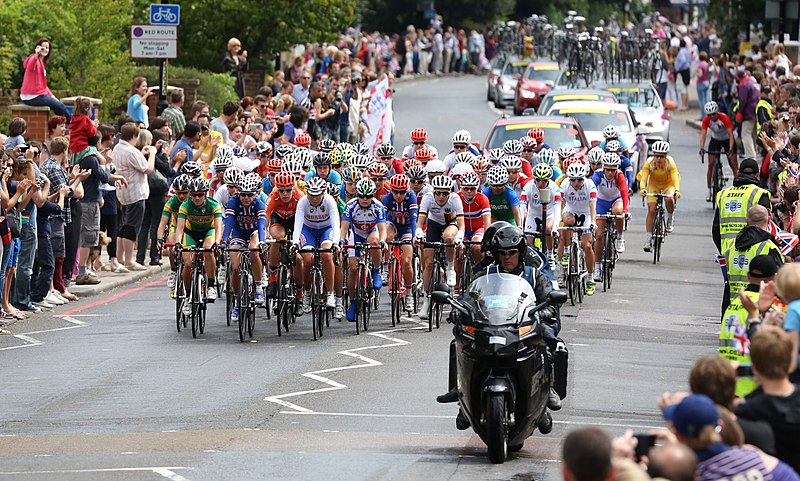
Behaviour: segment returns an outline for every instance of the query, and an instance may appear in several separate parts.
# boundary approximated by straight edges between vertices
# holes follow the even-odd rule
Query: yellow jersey
[[[640,184],[644,190],[660,190],[669,187],[673,187],[676,191],[680,191],[680,174],[676,165],[672,157],[668,155],[666,163],[662,166],[657,166],[652,157],[648,158],[638,175]],[[647,187],[653,185],[653,189]]]

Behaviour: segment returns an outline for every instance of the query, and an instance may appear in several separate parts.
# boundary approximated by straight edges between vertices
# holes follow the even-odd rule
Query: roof
[[[551,124],[555,123],[564,124],[578,124],[573,118],[562,116],[553,116],[535,115],[533,116],[517,116],[505,118],[500,118],[497,120],[495,125],[500,126],[522,124]]]
[[[563,102],[555,102],[550,108],[551,110],[557,107],[560,111],[567,110],[589,111],[594,110],[604,110],[618,112],[628,112],[628,105],[617,103],[611,103],[600,101],[565,101]]]

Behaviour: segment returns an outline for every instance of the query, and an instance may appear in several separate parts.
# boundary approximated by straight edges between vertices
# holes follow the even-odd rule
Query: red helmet
[[[310,146],[312,140],[310,135],[308,133],[304,132],[295,136],[295,144],[299,147],[306,147]]]
[[[385,178],[388,172],[388,169],[383,163],[377,162],[371,166],[368,171],[369,178]]]
[[[409,186],[409,179],[406,175],[402,174],[396,174],[390,179],[391,185],[391,189],[396,190],[408,190]]]
[[[526,135],[520,139],[520,141],[523,147],[523,149],[532,149],[536,146],[538,142],[533,137],[529,136]]]
[[[424,147],[418,150],[417,150],[415,154],[415,158],[420,161],[429,161],[433,159],[433,155],[431,151],[428,149]]]
[[[420,128],[416,128],[411,131],[411,138],[412,142],[423,142],[427,141],[428,135],[427,130]]]
[[[531,137],[535,139],[537,143],[542,143],[543,141],[544,136],[544,132],[542,128],[532,128],[527,132],[527,136]]]
[[[283,163],[282,159],[276,157],[268,160],[266,166],[267,171],[270,172],[280,172]]]
[[[295,183],[295,176],[290,172],[286,171],[282,171],[277,174],[275,178],[275,186],[278,188],[290,188],[294,187]]]

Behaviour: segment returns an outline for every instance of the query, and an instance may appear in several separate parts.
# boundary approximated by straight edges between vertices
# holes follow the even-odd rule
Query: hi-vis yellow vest
[[[779,247],[771,240],[769,239],[753,245],[744,251],[737,250],[733,244],[725,254],[727,267],[727,274],[730,290],[730,297],[731,301],[739,297],[740,287],[746,287],[749,283],[747,276],[749,268],[749,263],[755,256],[769,254],[773,251],[777,252],[777,257],[782,259]]]
[[[738,362],[741,368],[748,368],[752,366],[750,358],[750,342],[747,332],[748,326],[747,322],[748,314],[741,301],[741,297],[731,301],[722,318],[719,340],[719,355],[727,359]],[[757,385],[752,376],[741,376],[737,378],[736,391],[736,396],[744,396],[756,389]],[[746,295],[756,302],[759,296],[757,292],[746,291]]]
[[[720,191],[716,200],[716,205],[719,210],[719,225],[721,241],[721,254],[725,254],[727,250],[731,247],[736,236],[746,225],[746,214],[749,208],[758,204],[762,195],[770,195],[768,191],[752,184],[737,186],[731,186]]]

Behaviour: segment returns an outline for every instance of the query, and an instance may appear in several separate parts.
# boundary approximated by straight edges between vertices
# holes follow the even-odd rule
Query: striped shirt
[[[52,195],[59,189],[60,185],[70,185],[69,179],[67,174],[58,161],[52,158],[49,158],[42,163],[41,171],[50,181],[50,189],[48,195]],[[61,217],[67,225],[72,222],[70,203],[73,195],[71,191],[64,199],[64,207],[60,213],[50,217]]]
[[[698,463],[695,481],[732,481],[740,479],[747,480],[754,480],[773,481],[773,477],[764,464],[759,453],[754,450],[727,446],[720,444],[718,448],[722,451]],[[698,458],[703,459],[702,453],[698,453]]]

